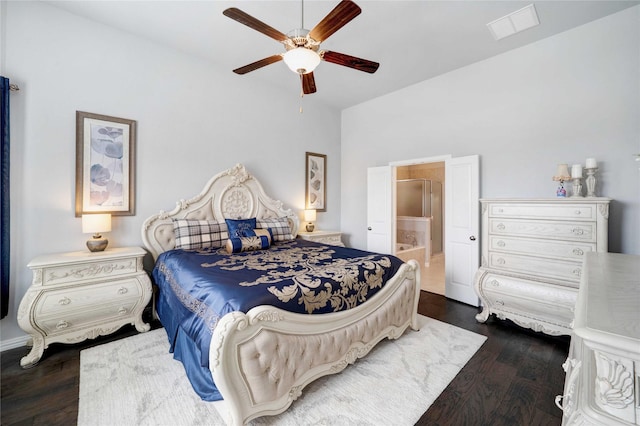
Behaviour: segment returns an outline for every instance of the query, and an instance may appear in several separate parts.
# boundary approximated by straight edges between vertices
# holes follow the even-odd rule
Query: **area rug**
[[[408,330],[398,340],[383,340],[365,357],[338,374],[324,377],[308,385],[301,396],[283,414],[255,419],[251,425],[378,425],[382,424],[413,425],[421,416],[485,341],[487,337],[420,315],[420,332]],[[204,402],[193,391],[181,365],[168,351],[169,346],[164,328],[83,350],[81,354],[78,426],[109,425],[224,425],[226,417],[225,401]]]

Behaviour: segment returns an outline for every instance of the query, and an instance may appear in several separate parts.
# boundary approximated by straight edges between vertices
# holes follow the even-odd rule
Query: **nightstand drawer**
[[[93,309],[99,305],[108,304],[112,302],[119,303],[118,300],[137,299],[141,296],[141,290],[140,285],[135,278],[118,281],[117,283],[110,282],[80,287],[72,287],[43,292],[39,300],[35,306],[35,314],[44,316],[54,314],[56,315],[80,310]]]
[[[48,334],[63,333],[67,333],[77,328],[88,327],[109,322],[111,319],[116,320],[121,317],[130,317],[140,300],[129,298],[119,301],[91,306],[91,308],[79,311],[70,311],[66,313],[57,313],[56,315],[48,316],[43,315],[36,318],[36,324]]]
[[[587,221],[596,220],[596,205],[582,204],[536,204],[534,209],[531,204],[499,203],[491,203],[489,213],[489,217],[506,218],[526,218],[552,220],[572,220],[570,221],[583,220]]]
[[[137,272],[137,261],[135,257],[115,259],[107,259],[100,261],[95,261],[79,264],[71,264],[59,266],[49,266],[42,269],[42,281],[43,285],[68,284],[104,278],[115,278]]]
[[[596,242],[595,222],[576,223],[509,219],[489,219],[489,232],[493,235],[518,236],[522,237],[541,238],[590,242]]]
[[[489,250],[505,252],[516,254],[531,255],[578,261],[582,261],[587,252],[596,251],[596,243],[590,243],[555,241],[492,235],[489,238]]]
[[[488,267],[492,268],[535,276],[565,281],[567,286],[578,288],[582,270],[582,264],[579,262],[572,262],[561,260],[528,256],[514,255],[505,253],[493,252],[489,252]]]

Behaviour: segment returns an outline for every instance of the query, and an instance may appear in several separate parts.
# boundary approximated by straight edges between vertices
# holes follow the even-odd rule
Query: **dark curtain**
[[[0,102],[0,126],[1,138],[0,142],[1,148],[0,169],[1,179],[0,198],[1,196],[0,207],[1,226],[0,231],[0,250],[1,260],[0,267],[1,289],[1,314],[0,318],[4,318],[8,314],[9,296],[9,290],[10,226],[10,205],[9,192],[10,188],[9,163],[10,142],[9,121],[9,96],[10,88],[9,79],[0,76],[0,92],[1,97]]]

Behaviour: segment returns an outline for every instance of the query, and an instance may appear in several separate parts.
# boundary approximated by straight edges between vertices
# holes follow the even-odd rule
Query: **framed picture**
[[[306,152],[306,165],[305,169],[306,187],[306,209],[315,209],[322,212],[326,211],[326,155],[308,152]]]
[[[135,155],[136,121],[127,119],[76,111],[76,201],[75,212],[76,216],[80,216],[84,213],[109,213],[113,215],[135,215]]]

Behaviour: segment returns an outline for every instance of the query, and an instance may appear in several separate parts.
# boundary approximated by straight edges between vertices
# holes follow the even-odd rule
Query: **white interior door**
[[[392,168],[387,166],[369,168],[367,172],[367,250],[379,253],[393,253],[392,247],[393,241],[393,230],[396,228],[392,222],[393,213]]]
[[[479,265],[479,157],[475,155],[448,159],[445,163],[445,272],[446,285],[445,292],[446,297],[474,306],[479,306],[479,300],[473,285],[474,276]]]

